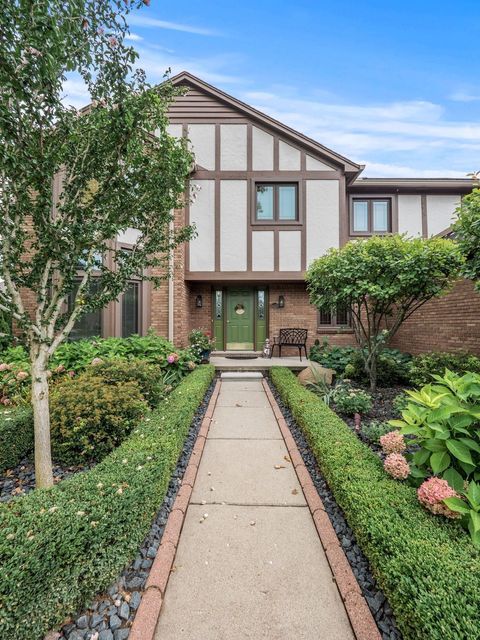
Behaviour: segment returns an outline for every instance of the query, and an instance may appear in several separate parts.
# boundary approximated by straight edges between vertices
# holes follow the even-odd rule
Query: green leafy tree
[[[429,300],[446,292],[459,275],[462,264],[462,257],[458,246],[453,241],[441,238],[421,239],[408,239],[399,235],[382,237],[375,236],[366,240],[353,241],[338,249],[332,249],[312,263],[306,277],[310,300],[316,307],[333,310],[338,307],[347,307],[356,339],[361,349],[365,370],[369,378],[372,391],[376,389],[378,356],[406,319]]]
[[[476,287],[480,292],[480,188],[477,187],[469,194],[463,197],[461,205],[457,210],[458,219],[453,226],[453,230],[456,238],[466,259],[464,270],[464,274],[466,277],[476,281]],[[474,174],[475,180],[478,185],[479,174]]]
[[[24,333],[30,354],[35,432],[35,459],[37,486],[52,486],[52,480],[47,363],[81,315],[102,307],[119,296],[133,275],[150,278],[151,269],[163,265],[173,247],[192,236],[189,227],[172,231],[173,210],[181,204],[192,159],[185,145],[167,134],[167,109],[176,91],[166,80],[159,88],[148,85],[143,71],[135,69],[136,52],[125,43],[128,14],[148,1],[60,0],[14,0],[3,4],[0,21],[0,209],[2,224],[0,231],[0,310],[9,313]],[[69,76],[85,83],[92,105],[79,112],[65,103],[63,85]],[[116,250],[112,240],[126,228],[138,229],[139,237],[130,252]]]

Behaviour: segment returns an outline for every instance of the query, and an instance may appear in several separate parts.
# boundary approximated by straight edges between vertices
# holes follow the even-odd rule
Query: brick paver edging
[[[316,527],[321,543],[326,555],[352,627],[357,640],[382,640],[374,619],[362,594],[358,583],[340,543],[308,470],[299,451],[277,402],[271,391],[267,382],[263,379],[262,383],[288,450],[290,459],[295,470]]]
[[[129,636],[129,640],[153,640],[165,592],[175,556],[187,509],[208,433],[219,393],[221,384],[219,379],[216,384],[205,414],[187,467],[178,493],[167,520],[161,542],[149,574],[138,610],[134,619]]]

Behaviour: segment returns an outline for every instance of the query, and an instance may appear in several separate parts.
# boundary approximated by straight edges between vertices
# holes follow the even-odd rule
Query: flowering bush
[[[406,479],[410,473],[410,469],[407,461],[405,457],[398,453],[390,453],[385,459],[384,464],[384,468],[386,472],[394,478],[400,480]]]
[[[359,389],[355,389],[349,386],[343,385],[337,385],[334,394],[334,401],[337,411],[346,415],[354,415],[355,413],[364,414],[368,413],[372,407],[372,398],[370,394],[365,391]]]
[[[436,477],[431,477],[420,485],[417,491],[417,495],[420,502],[423,506],[434,514],[439,514],[452,519],[462,517],[459,513],[452,511],[443,501],[449,498],[460,497],[456,490],[452,489],[446,480]]]
[[[194,355],[196,361],[199,363],[204,359],[204,354],[211,351],[216,341],[211,336],[209,332],[202,329],[196,329],[191,331],[189,335],[190,349]]]
[[[403,434],[398,431],[390,431],[389,433],[382,435],[379,439],[380,444],[384,453],[388,454],[395,453],[401,453],[405,451],[406,447]]]

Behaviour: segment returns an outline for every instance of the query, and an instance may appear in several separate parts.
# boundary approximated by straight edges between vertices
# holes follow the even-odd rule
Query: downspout
[[[168,282],[168,340],[173,343],[174,341],[174,253],[173,249],[169,249]],[[169,224],[169,232],[171,238],[174,232],[174,221],[172,220]]]

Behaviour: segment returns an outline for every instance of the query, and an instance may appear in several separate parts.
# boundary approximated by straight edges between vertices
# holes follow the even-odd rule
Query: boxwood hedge
[[[61,624],[65,617],[87,603],[95,594],[108,586],[132,558],[148,531],[154,515],[162,501],[196,409],[201,401],[214,375],[213,366],[199,368],[183,380],[165,401],[145,419],[123,443],[91,471],[78,474],[49,490],[39,490],[0,507],[0,639],[40,640],[48,630]]]
[[[30,407],[26,406],[0,409],[0,473],[7,469],[14,467],[32,450],[34,438],[33,413]]]
[[[429,514],[420,507],[413,487],[389,478],[384,472],[379,458],[352,433],[345,423],[316,396],[301,386],[291,372],[283,368],[273,368],[271,374],[272,380],[285,403],[304,432],[334,495],[366,556],[379,583],[389,600],[405,640],[446,640],[478,640],[480,636],[479,616],[480,606],[480,552],[473,547],[469,538],[458,524]]]

